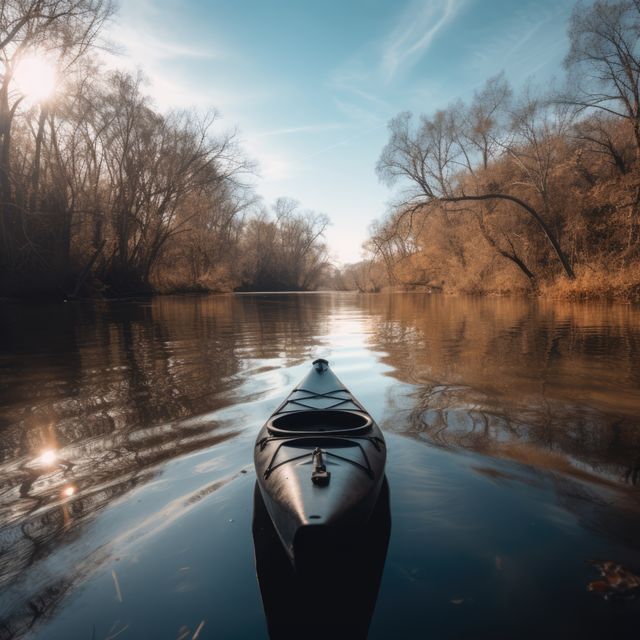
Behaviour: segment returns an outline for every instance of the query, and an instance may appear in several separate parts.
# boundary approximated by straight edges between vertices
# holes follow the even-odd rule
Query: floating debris
[[[123,633],[129,628],[129,624],[125,624],[123,627],[116,631],[116,628],[120,621],[116,621],[112,626],[108,634],[105,638],[105,640],[113,640],[119,636]]]
[[[116,597],[119,602],[122,603],[123,601],[122,595],[118,578],[116,573],[115,570],[112,570],[112,575],[115,587],[116,593]]]
[[[463,603],[464,602],[464,598],[460,598],[456,597],[450,600],[451,603],[455,605],[459,605]]]
[[[607,600],[614,599],[631,599],[637,597],[640,593],[640,577],[636,575],[621,565],[611,561],[588,561],[600,571],[602,579],[588,583],[587,590],[599,593]]]
[[[179,629],[178,633],[178,637],[177,635],[176,640],[186,640],[190,633],[190,629],[184,625]]]
[[[205,624],[205,620],[202,620],[196,630],[192,638],[192,640],[197,640],[201,631]]]

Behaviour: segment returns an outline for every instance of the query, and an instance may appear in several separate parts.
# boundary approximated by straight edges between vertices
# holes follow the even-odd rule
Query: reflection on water
[[[306,361],[313,334],[322,333],[326,320],[317,297],[305,301],[300,297],[255,299],[222,296],[209,298],[157,299],[150,303],[77,304],[45,307],[6,305],[3,311],[2,386],[0,460],[0,588],[13,582],[49,553],[51,548],[115,499],[122,496],[141,483],[148,483],[164,461],[217,444],[236,434],[239,424],[221,425],[207,416],[232,402],[239,375],[250,376],[252,360],[280,360],[286,365]],[[37,595],[37,610],[49,606],[49,593]]]
[[[366,534],[349,539],[324,539],[321,545],[308,549],[296,558],[298,570],[294,570],[268,514],[257,484],[254,490],[254,509],[252,526],[258,579],[270,637],[275,640],[307,638],[314,640],[333,638],[349,638],[355,640],[366,638],[378,593],[388,545],[391,525],[389,505],[389,487],[385,478],[377,503],[367,527]]]
[[[474,636],[491,636],[490,619],[499,615],[510,634],[541,605],[553,610],[558,628],[571,629],[571,616],[585,616],[583,635],[608,624],[612,614],[585,585],[597,577],[586,560],[614,560],[640,573],[638,486],[640,475],[640,310],[633,307],[458,298],[422,295],[276,294],[169,298],[148,301],[51,305],[2,304],[0,321],[0,638],[14,638],[32,629],[36,637],[107,637],[128,625],[119,637],[150,637],[152,624],[158,637],[179,637],[183,625],[192,635],[205,618],[200,637],[261,637],[266,631],[251,562],[252,443],[259,426],[318,356],[327,356],[335,370],[390,436],[388,471],[391,480],[393,529],[380,595],[370,630],[371,637],[385,637],[397,624],[395,610],[406,616],[404,637],[462,637],[473,627]],[[633,601],[615,612],[615,624],[624,626],[635,605]],[[564,578],[563,587],[545,584],[544,570]],[[234,598],[246,602],[245,616],[232,616]],[[540,528],[535,534],[513,520],[515,514]],[[121,600],[114,598],[114,570],[122,587]],[[146,597],[132,595],[132,581]]]
[[[384,361],[394,367],[394,376],[416,386],[407,407],[407,418],[398,422],[397,417],[385,427],[446,447],[463,447],[536,465],[576,473],[586,472],[632,485],[640,482],[640,312],[632,307],[536,303],[520,300],[447,299],[422,296],[395,296],[387,299],[372,298],[367,309],[379,317],[374,330],[375,346],[388,354]]]

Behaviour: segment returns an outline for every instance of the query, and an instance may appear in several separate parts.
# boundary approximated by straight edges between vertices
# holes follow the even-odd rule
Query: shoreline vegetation
[[[636,0],[602,0],[576,5],[568,25],[569,47],[565,60],[566,80],[560,88],[540,90],[531,83],[516,95],[502,73],[489,79],[468,102],[458,101],[429,114],[400,113],[390,121],[388,139],[375,167],[380,180],[395,189],[389,213],[371,225],[365,261],[336,268],[323,235],[330,219],[284,196],[268,207],[257,195],[252,182],[256,169],[240,147],[237,132],[222,129],[217,111],[178,110],[162,114],[145,94],[145,77],[105,66],[103,28],[113,17],[116,7],[108,0],[12,0],[4,5],[0,34],[0,295],[5,298],[107,298],[176,293],[339,290],[370,292],[404,290],[482,295],[519,295],[576,300],[615,300],[640,303],[640,3]],[[20,69],[29,61],[43,88],[46,73],[55,78],[49,94],[30,95],[20,83]]]

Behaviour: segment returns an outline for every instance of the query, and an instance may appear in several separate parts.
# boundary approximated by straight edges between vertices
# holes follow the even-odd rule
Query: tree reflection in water
[[[79,532],[99,511],[137,486],[150,481],[164,462],[193,451],[215,446],[237,434],[240,425],[220,424],[207,416],[238,401],[233,394],[241,380],[263,361],[279,358],[286,367],[308,360],[314,335],[326,333],[326,317],[317,298],[284,297],[214,296],[203,298],[161,298],[146,302],[78,303],[70,305],[4,305],[0,367],[2,395],[0,415],[0,590],[38,569],[38,563]],[[19,604],[19,612],[0,611],[7,637],[14,635],[12,629],[29,626],[64,594],[73,580],[65,578],[52,584],[45,580],[27,602]]]
[[[515,495],[523,521],[533,513],[536,495],[571,514],[580,531],[597,532],[607,544],[614,539],[633,550],[639,533],[636,488],[640,478],[640,368],[640,311],[632,307],[547,303],[523,300],[456,298],[412,294],[370,296],[322,294],[161,298],[150,301],[31,306],[5,303],[1,309],[0,360],[0,638],[13,638],[53,611],[72,586],[87,583],[78,566],[91,570],[101,562],[101,550],[91,547],[97,516],[126,512],[115,528],[127,531],[138,505],[127,494],[150,487],[177,458],[203,451],[212,456],[235,443],[244,452],[244,440],[235,436],[255,427],[298,378],[298,366],[321,354],[334,360],[341,375],[385,429],[438,447],[417,447],[404,438],[387,462],[389,475],[395,474],[394,499],[399,515],[396,535],[432,535],[436,548],[451,536],[442,523],[474,513],[472,525],[483,527],[490,539],[501,540],[502,522],[484,515],[489,503],[478,513],[464,499],[491,481],[496,504]],[[438,486],[416,487],[416,480],[434,460],[440,464]],[[247,444],[246,458],[229,459],[225,473],[234,478],[247,463],[253,449]],[[509,537],[526,562],[530,540],[522,529]],[[178,502],[190,492],[180,487],[163,499]],[[162,507],[152,503],[144,515],[162,519]],[[453,511],[450,494],[457,485],[462,507]],[[428,549],[406,549],[429,565]],[[554,543],[565,543],[560,525],[552,530]],[[145,577],[153,572],[156,560],[138,569]],[[391,544],[392,566],[404,566]],[[483,453],[451,457],[451,449]],[[474,572],[466,566],[459,571],[468,583]],[[439,519],[427,520],[425,500]],[[594,579],[590,567],[578,584]],[[446,555],[447,571],[456,566],[454,558]],[[505,458],[525,463],[526,468],[496,459]],[[50,564],[60,561],[57,573],[49,574]],[[253,422],[242,422],[243,411],[251,414]],[[401,469],[403,455],[413,466]],[[375,613],[386,620],[384,606]],[[477,590],[485,579],[477,573]]]
[[[385,428],[416,437],[442,447],[461,447],[565,472],[591,475],[636,486],[640,479],[640,312],[632,307],[531,302],[524,300],[486,300],[432,296],[407,295],[368,298],[368,312],[378,317],[371,340],[373,347],[387,354],[383,360],[394,368],[393,376],[416,387],[410,398],[405,400],[405,416],[388,421]]]

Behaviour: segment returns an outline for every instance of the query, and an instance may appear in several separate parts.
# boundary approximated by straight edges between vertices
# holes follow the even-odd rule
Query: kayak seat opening
[[[298,411],[281,415],[271,419],[268,424],[268,428],[271,432],[288,434],[297,433],[325,433],[329,434],[363,432],[369,430],[372,424],[372,419],[364,414],[348,411],[326,410],[316,410],[312,411]]]

